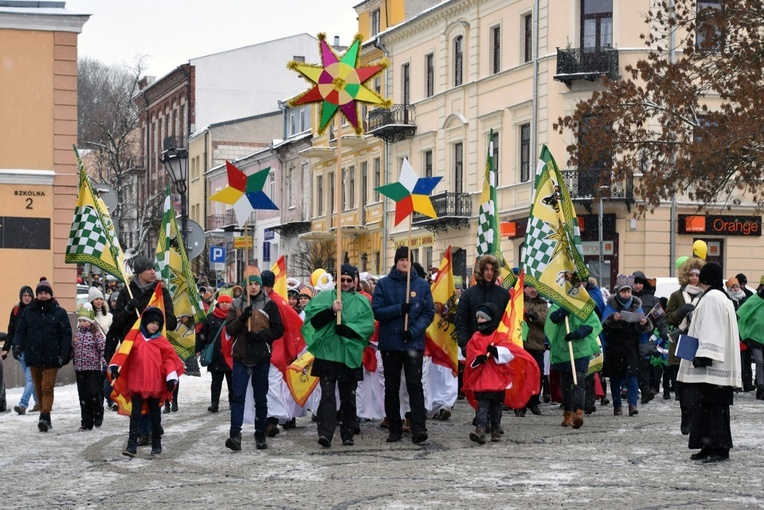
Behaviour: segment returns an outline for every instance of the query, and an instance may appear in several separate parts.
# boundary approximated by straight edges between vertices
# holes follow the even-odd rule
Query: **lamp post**
[[[184,148],[179,148],[171,147],[161,153],[160,159],[175,186],[176,190],[180,195],[181,199],[181,222],[183,245],[188,251],[187,238],[187,222],[186,199],[188,171],[188,150]]]
[[[610,186],[599,186],[598,227],[599,254],[598,269],[601,287],[605,285],[604,278],[604,252],[603,229],[603,193],[610,190]],[[608,288],[610,283],[608,279]]]

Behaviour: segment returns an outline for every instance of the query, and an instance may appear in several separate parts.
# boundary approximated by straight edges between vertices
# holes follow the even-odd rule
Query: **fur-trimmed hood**
[[[680,267],[677,275],[678,281],[681,287],[683,287],[689,284],[689,274],[692,269],[696,269],[700,270],[705,264],[703,260],[696,257],[692,257],[683,263]]]

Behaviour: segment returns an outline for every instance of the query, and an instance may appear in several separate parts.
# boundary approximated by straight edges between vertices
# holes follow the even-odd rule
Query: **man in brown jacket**
[[[547,302],[538,293],[534,285],[526,284],[524,288],[524,317],[528,330],[528,334],[523,346],[526,351],[531,354],[539,367],[541,382],[540,388],[543,388],[544,368],[544,354],[546,350],[544,327],[547,315],[548,307]],[[524,417],[527,408],[535,415],[542,415],[541,410],[539,408],[539,395],[533,395],[523,409],[517,409],[515,414],[519,417]]]

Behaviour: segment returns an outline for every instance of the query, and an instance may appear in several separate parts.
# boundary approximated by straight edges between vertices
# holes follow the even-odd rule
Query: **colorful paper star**
[[[395,227],[414,211],[432,218],[437,218],[437,214],[434,209],[429,195],[443,177],[418,178],[413,168],[405,157],[404,157],[399,182],[375,188],[381,194],[396,202],[395,221]]]
[[[386,60],[377,65],[358,67],[361,36],[357,35],[351,45],[341,59],[327,43],[325,34],[319,34],[319,45],[322,58],[322,65],[290,62],[289,67],[295,70],[315,86],[289,102],[290,107],[321,101],[321,111],[319,132],[323,132],[337,111],[341,111],[359,134],[364,131],[359,118],[358,109],[358,102],[374,104],[389,108],[390,102],[384,99],[375,92],[364,86],[366,82],[384,70],[387,65]]]
[[[216,201],[232,205],[239,225],[243,227],[253,210],[258,209],[278,210],[278,208],[263,191],[264,186],[270,171],[270,166],[249,176],[226,160],[226,167],[228,178],[228,186],[211,196],[210,200]]]

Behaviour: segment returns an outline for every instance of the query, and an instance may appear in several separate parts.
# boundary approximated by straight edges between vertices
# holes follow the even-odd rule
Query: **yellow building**
[[[66,11],[64,2],[47,2],[47,7],[0,7],[0,92],[0,186],[0,265],[3,269],[4,292],[0,293],[0,310],[6,314],[18,300],[18,290],[24,285],[35,287],[41,276],[46,276],[53,288],[55,297],[70,313],[74,310],[76,290],[76,266],[63,262],[78,191],[78,170],[73,147],[77,141],[77,37],[89,16]]]

